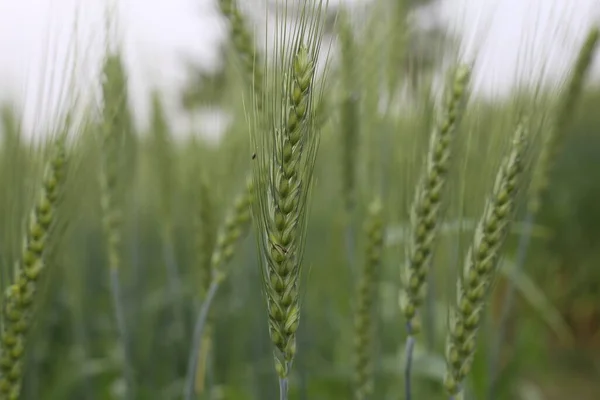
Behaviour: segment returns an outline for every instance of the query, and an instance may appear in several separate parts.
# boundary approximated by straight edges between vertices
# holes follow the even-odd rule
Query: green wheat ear
[[[504,158],[498,172],[493,190],[477,226],[471,247],[469,248],[463,270],[457,282],[457,301],[451,316],[447,338],[446,352],[447,370],[445,381],[445,387],[449,394],[454,395],[461,393],[461,385],[471,369],[475,352],[477,335],[486,301],[495,277],[502,247],[513,220],[517,196],[523,185],[523,172],[527,150],[527,126],[523,123],[518,126],[514,136],[509,154]]]
[[[128,336],[125,318],[119,274],[122,262],[121,254],[122,236],[123,190],[129,179],[134,178],[131,156],[133,147],[129,147],[134,139],[130,117],[127,106],[127,78],[119,55],[109,54],[104,61],[103,72],[105,77],[102,87],[104,106],[102,112],[103,119],[101,129],[102,143],[100,177],[101,205],[102,222],[106,244],[111,289],[115,311],[115,316],[123,353],[123,366],[128,398],[133,396],[135,383],[134,374],[128,343]]]
[[[47,168],[39,197],[31,214],[25,237],[23,250],[16,274],[14,282],[5,292],[4,305],[2,312],[2,334],[0,344],[1,349],[0,362],[0,399],[18,399],[20,395],[21,384],[23,376],[23,359],[26,346],[26,341],[31,321],[33,310],[33,305],[38,287],[38,281],[45,268],[45,255],[48,248],[49,234],[55,223],[59,197],[63,188],[67,161],[64,138],[60,137],[54,145],[54,153]]]
[[[411,212],[411,237],[408,245],[404,281],[405,291],[402,301],[402,310],[407,321],[409,336],[419,331],[419,325],[416,319],[419,307],[425,297],[425,284],[433,255],[433,248],[435,244],[439,224],[443,218],[442,205],[455,136],[464,108],[465,100],[467,96],[471,72],[470,68],[466,66],[459,66],[454,75],[442,117],[438,123],[430,139],[426,164],[417,186]]]
[[[197,226],[195,227],[196,249],[200,279],[199,283],[201,288],[201,299],[205,299],[207,293],[211,282],[211,258],[216,242],[217,224],[215,220],[215,213],[216,209],[207,176],[201,175],[199,183],[199,188],[197,202],[198,209],[197,218]]]
[[[316,85],[315,72],[322,36],[321,30],[324,7],[322,2],[309,1],[305,5],[297,22],[299,26],[288,42],[285,36],[276,41],[275,69],[269,91],[265,92],[264,110],[255,108],[253,118],[256,122],[251,128],[251,138],[258,157],[254,163],[253,177],[255,184],[256,204],[253,210],[259,243],[263,290],[266,300],[270,336],[274,349],[276,370],[280,378],[280,395],[282,399],[287,399],[287,378],[296,353],[296,333],[300,319],[300,307],[299,288],[302,271],[302,259],[305,241],[309,193],[312,185],[314,164],[319,141],[319,133],[312,108],[323,94]]]
[[[360,135],[359,128],[359,103],[358,90],[356,82],[357,76],[355,61],[358,57],[356,40],[355,42],[349,14],[345,12],[340,14],[339,29],[339,35],[341,62],[341,73],[344,93],[340,109],[340,123],[342,154],[342,191],[347,212],[351,213],[355,206],[356,188],[356,169]]]
[[[298,225],[306,209],[306,177],[300,169],[304,148],[302,142],[307,131],[307,107],[309,100],[313,70],[313,63],[305,46],[301,46],[294,57],[290,84],[288,92],[290,109],[283,126],[276,131],[278,147],[274,157],[275,176],[271,177],[270,184],[274,185],[271,191],[273,206],[267,215],[263,214],[259,217],[265,218],[265,253],[267,264],[267,271],[265,285],[269,315],[269,328],[272,341],[280,353],[278,368],[281,376],[288,376],[288,367],[293,361],[296,350],[295,336],[299,321],[299,297],[298,287],[300,272],[300,248],[303,238]]]
[[[365,223],[365,231],[367,242],[364,261],[357,293],[357,307],[355,315],[355,399],[360,400],[371,398],[373,390],[373,359],[374,331],[373,307],[376,297],[376,275],[381,263],[382,257],[384,234],[384,225],[381,200],[376,199],[370,205]]]
[[[251,221],[250,210],[253,203],[253,181],[248,177],[245,189],[234,201],[232,207],[229,211],[217,237],[210,259],[200,257],[202,263],[207,262],[207,265],[201,265],[200,268],[208,268],[206,278],[208,278],[207,285],[203,283],[203,303],[196,320],[192,342],[192,349],[188,361],[188,368],[184,390],[184,399],[189,400],[193,398],[194,392],[198,393],[204,391],[205,387],[204,383],[205,365],[212,342],[211,333],[210,308],[219,287],[227,275],[226,267],[233,257],[238,243],[247,232]]]
[[[263,83],[264,79],[262,70],[261,57],[254,43],[254,39],[248,27],[248,22],[246,18],[239,9],[236,0],[217,0],[220,10],[224,17],[228,20],[231,38],[236,54],[241,61],[245,80],[251,83],[253,91],[258,94],[263,92]],[[256,101],[261,102],[263,99],[263,95],[256,95]],[[257,103],[256,105],[258,109],[262,109],[262,103]]]

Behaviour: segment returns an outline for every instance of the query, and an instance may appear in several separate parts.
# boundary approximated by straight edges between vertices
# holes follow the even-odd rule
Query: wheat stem
[[[288,376],[284,377],[280,376],[279,379],[279,391],[280,395],[279,396],[280,400],[286,400],[288,399],[289,385]]]
[[[195,385],[196,373],[198,366],[199,356],[201,349],[203,335],[211,305],[220,285],[220,281],[214,280],[210,285],[207,293],[197,317],[196,320],[192,341],[192,349],[188,361],[187,374],[185,384],[184,400],[193,400],[195,396]]]
[[[134,387],[135,382],[134,369],[131,363],[131,354],[127,324],[124,311],[123,296],[121,288],[118,269],[110,269],[110,279],[112,298],[116,321],[118,334],[121,340],[124,374],[128,389],[128,396],[133,399]]]
[[[413,355],[415,343],[415,339],[411,332],[411,328],[408,323],[406,328],[408,333],[405,348],[405,367],[404,372],[405,376],[405,400],[412,400],[412,367]]]

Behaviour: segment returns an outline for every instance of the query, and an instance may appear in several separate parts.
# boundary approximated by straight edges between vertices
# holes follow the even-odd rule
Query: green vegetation
[[[599,42],[599,29],[592,26],[560,87],[545,85],[523,90],[505,99],[483,99],[474,92],[477,60],[459,60],[455,41],[440,28],[424,33],[409,23],[409,11],[434,1],[374,1],[358,15],[319,0],[293,5],[278,1],[268,6],[272,43],[237,0],[220,0],[216,4],[230,35],[223,48],[224,68],[213,75],[200,74],[181,96],[185,110],[217,107],[232,118],[217,144],[202,136],[174,137],[160,92],[152,93],[149,129],[143,133],[133,122],[127,74],[118,45],[105,55],[96,81],[101,103],[87,108],[75,92],[44,132],[44,141],[26,141],[20,121],[23,112],[7,105],[1,114],[0,181],[5,189],[0,197],[0,286],[0,400],[129,399],[191,400],[314,399],[597,399],[600,378],[600,228],[598,162],[600,151],[600,87],[592,85],[590,70]],[[438,94],[435,77],[447,77]]]

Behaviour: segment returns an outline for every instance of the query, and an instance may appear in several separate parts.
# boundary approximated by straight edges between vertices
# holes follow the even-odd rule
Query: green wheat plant
[[[170,128],[166,117],[164,108],[159,93],[152,93],[151,123],[150,132],[152,140],[152,163],[156,176],[157,186],[156,195],[159,205],[158,210],[162,224],[161,235],[163,239],[163,257],[168,279],[170,297],[174,315],[173,330],[175,338],[180,340],[183,336],[184,322],[182,296],[181,272],[179,267],[174,248],[175,244],[173,215],[174,203],[177,194],[176,179],[175,175],[177,164],[174,155],[174,146]]]
[[[40,88],[35,78],[25,82],[27,93],[57,89],[66,71],[74,89],[85,88],[76,99],[53,93],[36,99],[40,107],[62,111],[48,130],[40,113],[27,113],[29,97],[20,98],[5,73],[21,54],[10,54],[0,72],[0,180],[4,193],[0,199],[0,400],[156,400],[351,399],[362,400],[462,398],[573,398],[591,400],[597,391],[598,307],[600,214],[596,205],[600,190],[594,167],[599,152],[600,96],[595,67],[599,37],[597,24],[590,29],[565,80],[553,81],[556,32],[535,32],[535,48],[518,53],[515,89],[496,79],[508,71],[486,59],[499,53],[476,49],[472,60],[464,56],[485,36],[467,37],[435,14],[446,6],[441,0],[352,1],[218,0],[197,6],[170,36],[166,13],[149,22],[170,37],[143,48],[147,32],[111,11],[110,21],[80,20],[82,31],[68,39],[86,48],[86,53],[64,56],[62,48],[41,57],[44,65],[57,61]],[[203,33],[214,28],[214,40],[206,40],[191,31],[195,16]],[[557,23],[569,37],[576,21],[565,16]],[[90,68],[77,66],[90,49]],[[187,48],[182,38],[203,48]],[[0,51],[8,37],[0,32]],[[523,253],[531,236],[526,265]]]
[[[477,342],[477,337],[482,321],[485,303],[497,274],[498,263],[507,234],[514,217],[519,192],[524,186],[524,169],[527,164],[528,148],[528,126],[522,122],[517,127],[509,152],[500,165],[491,195],[487,202],[474,235],[472,244],[467,253],[466,259],[457,281],[457,299],[450,315],[446,349],[447,370],[445,380],[445,386],[448,393],[456,399],[463,397],[462,384],[471,370]]]
[[[559,99],[559,103],[555,111],[555,118],[544,136],[540,154],[535,167],[532,182],[528,196],[528,200],[524,232],[520,235],[516,261],[516,272],[519,273],[525,266],[528,250],[532,234],[532,229],[541,205],[541,200],[545,193],[549,184],[553,161],[560,152],[567,132],[574,119],[582,94],[585,82],[589,72],[600,37],[600,28],[594,26],[589,31],[580,49],[565,90]],[[490,376],[489,399],[495,398],[495,388],[500,349],[503,343],[505,326],[511,312],[515,289],[514,282],[510,281],[502,306],[497,337],[492,345],[489,372]]]
[[[374,304],[376,299],[377,285],[377,273],[381,266],[384,236],[383,210],[381,200],[377,199],[371,202],[365,222],[365,232],[366,238],[365,257],[358,285],[357,296],[357,304],[355,314],[355,398],[361,400],[372,398],[374,381],[373,373],[375,361],[373,356],[374,352],[373,348],[375,336],[374,331],[375,322],[373,316],[375,311]]]
[[[265,99],[254,102],[262,107],[255,107],[251,132],[252,143],[257,155],[254,165],[253,176],[256,194],[256,205],[253,209],[254,220],[258,239],[263,291],[267,307],[269,333],[274,349],[274,361],[280,384],[280,399],[288,399],[288,379],[296,353],[296,335],[300,320],[300,285],[309,201],[319,140],[319,131],[312,112],[313,106],[321,96],[316,71],[322,40],[322,20],[327,4],[320,1],[309,1],[300,11],[291,35],[285,31],[286,26],[276,26],[284,31],[276,33],[274,66],[267,76],[270,85],[264,94]],[[277,18],[285,18],[288,11],[286,2],[278,12]],[[254,93],[254,97],[260,97],[262,93]]]
[[[253,201],[253,180],[248,179],[245,190],[235,199],[232,209],[226,219],[217,239],[210,261],[210,283],[203,297],[203,302],[196,319],[188,365],[184,391],[184,399],[189,400],[194,398],[198,368],[198,364],[205,356],[198,356],[208,349],[201,348],[205,333],[207,319],[209,315],[210,309],[219,287],[227,276],[225,268],[234,256],[236,246],[241,238],[247,233],[250,223],[250,212]]]
[[[466,66],[459,66],[454,73],[443,114],[430,139],[426,165],[418,184],[411,211],[411,237],[408,243],[407,254],[404,271],[404,285],[405,289],[402,300],[402,310],[406,320],[407,333],[405,377],[405,391],[407,400],[412,399],[411,382],[411,368],[414,345],[414,337],[419,331],[418,309],[425,298],[426,283],[432,259],[438,228],[443,218],[443,202],[448,171],[450,167],[451,158],[454,142],[469,89],[470,68]]]
[[[127,139],[131,134],[130,129],[126,91],[125,86],[127,81],[121,58],[118,54],[109,54],[105,60],[103,70],[105,78],[102,89],[104,101],[104,106],[102,113],[103,120],[100,129],[102,137],[102,162],[99,176],[102,196],[101,201],[101,208],[104,232],[106,240],[109,274],[113,299],[115,315],[123,353],[123,365],[128,394],[132,399],[134,395],[135,380],[128,340],[129,341],[119,274],[122,264],[122,216],[124,205],[124,177],[122,172],[125,165],[124,161]]]
[[[196,199],[196,203],[198,207],[197,224],[195,228],[196,248],[200,280],[198,282],[201,288],[201,302],[205,301],[209,292],[211,284],[211,256],[214,250],[216,242],[216,233],[217,229],[214,213],[216,209],[207,176],[201,174],[198,185],[198,195]],[[208,316],[209,320],[207,321],[202,345],[198,355],[198,366],[195,381],[195,390],[196,394],[200,394],[204,392],[205,386],[207,360],[212,343],[212,335],[211,322]]]
[[[33,304],[39,291],[39,280],[45,269],[48,247],[52,244],[50,236],[56,223],[58,204],[63,190],[67,164],[67,157],[64,136],[60,136],[55,140],[53,154],[48,164],[38,199],[35,205],[28,222],[20,261],[16,267],[13,282],[5,291],[3,302],[2,321],[2,333],[0,345],[0,398],[8,400],[20,399],[24,362],[24,354],[27,348],[26,344],[28,332],[32,323]]]

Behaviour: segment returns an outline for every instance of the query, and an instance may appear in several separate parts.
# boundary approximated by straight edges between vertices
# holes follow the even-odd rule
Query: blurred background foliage
[[[136,151],[127,174],[132,174],[124,214],[124,266],[121,271],[126,318],[139,399],[180,399],[193,326],[203,285],[199,262],[201,251],[196,246],[202,179],[209,183],[213,219],[219,223],[235,195],[240,192],[251,161],[239,65],[227,43],[223,48],[223,69],[209,75],[190,64],[190,83],[180,102],[189,112],[208,107],[224,110],[231,119],[218,143],[204,140],[202,123],[185,139],[173,137],[158,93],[153,97],[150,129],[138,133],[130,144]],[[518,279],[518,299],[502,349],[497,399],[597,399],[600,392],[600,238],[600,163],[600,86],[590,85],[557,163],[522,278],[505,273],[499,278],[470,384],[472,399],[487,399],[487,346],[498,330],[500,306],[508,279]],[[425,12],[432,1],[378,2],[393,10],[374,7],[360,19],[355,40],[368,55],[355,60],[359,77],[355,89],[360,95],[360,144],[356,161],[359,179],[358,222],[373,196],[383,195],[388,225],[385,260],[378,281],[376,368],[376,399],[401,398],[404,322],[398,307],[399,271],[404,249],[402,239],[414,186],[426,147],[435,105],[431,82],[447,58],[440,48],[452,55],[455,42],[440,25],[424,30],[412,23],[415,9]],[[70,226],[53,251],[51,270],[41,296],[27,356],[24,400],[113,399],[122,397],[123,385],[99,210],[97,138],[93,126],[82,132],[76,146],[77,182],[69,188],[63,209]],[[331,72],[330,117],[323,130],[317,165],[305,260],[310,269],[306,279],[297,357],[291,381],[292,399],[344,399],[352,397],[354,271],[347,265],[344,229],[349,220],[342,207],[340,105],[344,92]],[[462,260],[472,231],[467,228],[452,229],[452,222],[477,218],[514,120],[515,106],[537,102],[537,113],[551,108],[557,93],[550,90],[542,100],[527,92],[524,99],[471,99],[452,173],[452,198],[446,223],[450,225],[439,245],[425,323],[415,362],[418,399],[444,398],[441,389],[447,305],[453,297],[455,269]],[[254,238],[247,236],[228,268],[231,273],[214,304],[215,340],[207,371],[208,399],[274,399],[277,395]],[[19,112],[9,105],[3,108],[0,179],[5,189],[0,197],[2,275],[10,273],[45,156],[20,138]],[[388,84],[387,97],[398,88],[409,88],[409,102],[379,105],[381,83]],[[174,297],[167,263],[175,263],[181,285]],[[504,260],[507,265],[514,259],[519,227],[517,223]],[[358,223],[357,263],[361,261],[362,231]],[[334,48],[332,55],[333,68],[343,68]],[[328,34],[336,37],[334,24]],[[376,36],[362,35],[373,30]]]

